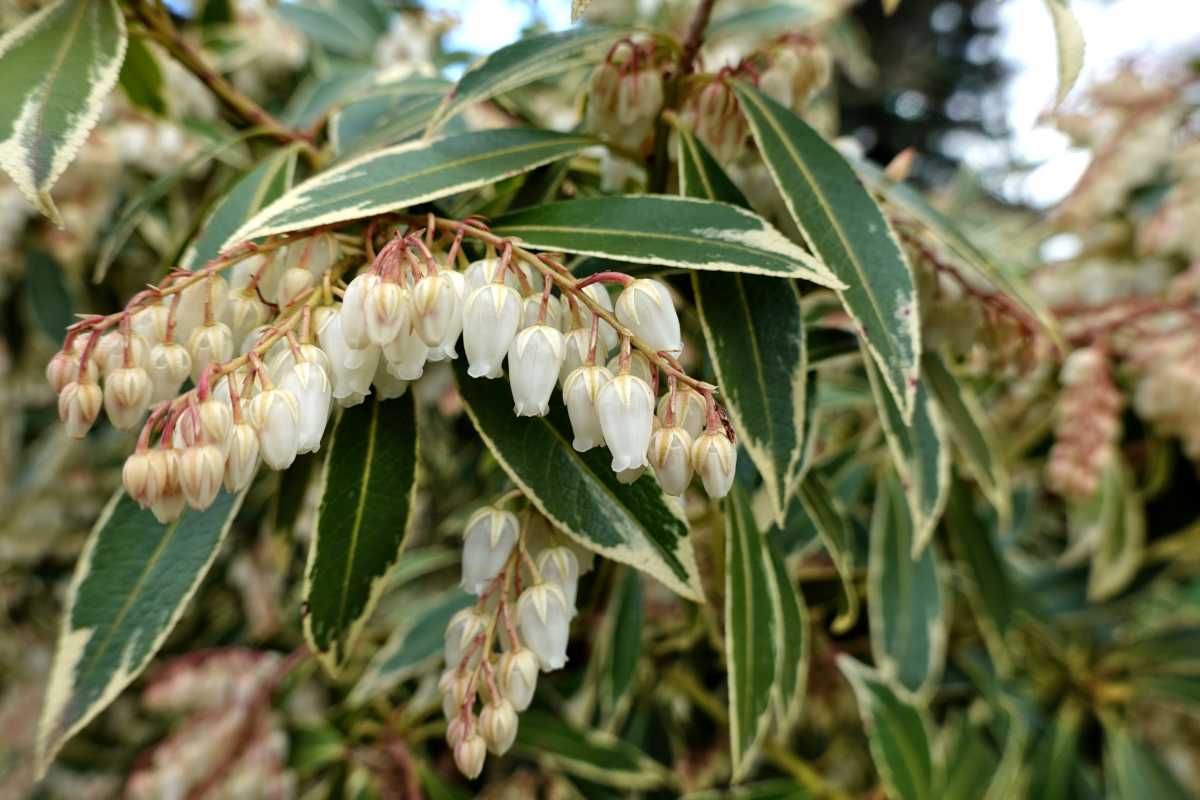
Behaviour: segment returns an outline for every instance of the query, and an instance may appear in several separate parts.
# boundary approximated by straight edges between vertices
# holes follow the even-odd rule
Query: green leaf
[[[399,143],[422,132],[434,112],[440,105],[451,84],[440,79],[412,77],[378,87],[347,103],[332,114],[329,125],[329,138],[338,156],[345,156]]]
[[[652,476],[644,475],[632,484],[621,484],[611,469],[609,453],[600,447],[581,454],[574,450],[569,419],[561,403],[552,403],[549,416],[520,418],[513,416],[511,395],[506,381],[468,378],[462,358],[454,362],[459,389],[467,412],[483,440],[506,473],[543,515],[580,545],[599,554],[648,573],[685,598],[699,602],[704,598],[685,519],[675,506],[668,502]]]
[[[797,115],[744,82],[733,83],[743,111],[765,162],[790,212],[809,245],[833,273],[846,284],[839,294],[872,358],[878,363],[886,384],[906,420],[913,415],[921,349],[917,296],[909,265],[884,215],[843,157]]]
[[[572,69],[591,65],[601,60],[611,43],[629,32],[626,28],[584,26],[564,31],[531,36],[499,49],[474,64],[463,74],[444,105],[430,122],[429,131],[435,130],[441,122],[468,106]]]
[[[692,276],[696,304],[708,351],[738,438],[763,478],[776,522],[782,526],[796,485],[803,450],[805,426],[807,354],[804,319],[798,290],[794,282],[735,273],[695,272]],[[684,195],[749,207],[744,197],[694,135],[683,127],[678,130],[680,149],[680,186]]]
[[[297,28],[315,44],[332,53],[352,57],[365,57],[369,54],[377,37],[369,22],[356,14],[348,12],[342,3],[335,7],[327,7],[315,2],[289,2],[279,4],[275,9],[282,19]]]
[[[983,491],[1000,513],[1002,519],[1007,519],[1011,512],[1011,492],[1006,468],[999,456],[1000,448],[996,447],[993,436],[985,416],[972,395],[957,380],[940,355],[926,352],[922,358],[922,380],[940,411],[939,419],[943,422],[951,440],[956,444],[966,464]]]
[[[1000,760],[994,749],[986,740],[979,729],[972,724],[965,713],[959,712],[950,717],[941,732],[942,758],[934,795],[941,800],[977,800],[980,796],[979,787],[998,770]]]
[[[43,773],[65,741],[91,721],[141,673],[173,629],[217,555],[244,496],[221,492],[211,507],[202,512],[187,510],[171,525],[159,524],[150,511],[141,509],[125,493],[118,490],[98,519],[78,561],[67,598],[38,733],[38,769]]]
[[[478,598],[458,590],[436,596],[432,602],[422,603],[416,601],[402,625],[394,631],[386,643],[373,658],[348,698],[351,705],[360,705],[377,696],[386,693],[400,683],[418,674],[439,659],[443,651],[445,631],[451,617],[460,610],[474,603]]]
[[[119,83],[132,104],[159,116],[166,116],[168,112],[168,104],[163,92],[164,81],[160,65],[154,55],[141,38],[136,37],[129,39],[125,58],[119,74]]]
[[[837,658],[838,666],[853,688],[867,735],[873,759],[889,797],[899,800],[926,800],[933,797],[933,766],[928,725],[923,710],[906,691],[891,686],[874,670],[844,654]]]
[[[672,776],[665,768],[632,745],[611,735],[595,731],[581,732],[568,726],[559,716],[535,709],[530,709],[520,715],[516,744],[519,749],[533,756],[545,757],[555,768],[591,781],[618,787],[625,791],[655,788],[670,785]]]
[[[867,589],[872,655],[881,673],[912,692],[922,692],[934,682],[942,670],[948,640],[946,599],[941,585],[938,562],[934,548],[926,548],[916,559],[912,555],[913,530],[904,494],[895,476],[890,474],[878,484],[871,528]]]
[[[24,196],[60,227],[62,222],[49,191],[73,159],[100,117],[105,96],[115,87],[128,43],[123,15],[114,0],[61,0],[33,14],[0,37],[0,74],[4,74],[4,89],[0,90],[0,165]]]
[[[641,579],[637,571],[626,569],[618,587],[614,601],[615,621],[611,649],[611,701],[614,706],[625,694],[633,680],[641,654],[644,614],[642,602]]]
[[[493,232],[500,236],[519,236],[527,247],[603,257],[618,260],[702,270],[726,271],[805,279],[828,287],[841,284],[817,261],[753,213],[724,203],[661,195],[598,197],[563,201],[506,214],[494,220]]]
[[[744,785],[727,790],[717,789],[689,793],[683,796],[682,800],[808,800],[812,795],[805,789],[803,784],[793,779],[777,778]]]
[[[356,96],[365,86],[369,85],[376,71],[365,64],[352,63],[337,66],[320,75],[309,75],[293,93],[280,119],[291,127],[305,130],[317,125],[325,115],[348,98]]]
[[[590,137],[529,129],[496,129],[468,133],[430,141],[417,141],[365,154],[312,177],[267,207],[235,234],[235,240],[240,241],[377,215],[483,186],[568,156],[596,143]]]
[[[765,536],[759,536],[769,561],[769,566],[776,590],[773,594],[777,634],[778,661],[776,667],[775,696],[777,718],[784,729],[797,714],[804,692],[810,654],[807,609],[788,572],[783,557],[773,541]]]
[[[51,255],[39,249],[31,249],[26,257],[25,282],[30,311],[39,328],[54,342],[62,341],[66,327],[75,321],[72,311],[74,303],[65,282],[65,277],[61,266]]]
[[[1124,725],[1108,724],[1105,728],[1105,771],[1109,790],[1108,797],[1118,800],[1176,800],[1184,800],[1192,796],[1153,751],[1138,742]]]
[[[939,408],[932,401],[924,380],[917,383],[913,413],[910,422],[906,423],[891,394],[881,384],[880,375],[869,359],[864,359],[879,415],[893,460],[902,480],[914,531],[912,545],[914,558],[924,550],[932,537],[947,500],[951,476],[951,452],[945,440],[944,425]]]
[[[1056,101],[1059,105],[1063,102],[1078,78],[1084,64],[1085,42],[1082,27],[1071,10],[1068,0],[1045,0],[1047,8],[1051,16],[1056,37],[1058,70],[1058,81]]]
[[[843,597],[841,610],[830,626],[835,633],[845,633],[857,623],[860,601],[854,578],[853,524],[837,499],[833,496],[821,477],[810,472],[801,482],[799,495],[803,509],[814,525],[841,580]]]
[[[416,416],[410,392],[399,398],[381,402],[375,397],[343,411],[331,438],[323,476],[324,488],[315,532],[311,541],[305,573],[304,597],[308,608],[303,620],[306,639],[328,673],[336,675],[346,664],[356,642],[408,540],[416,490],[417,437]]]
[[[1082,711],[1074,702],[1061,705],[1054,717],[1045,727],[1034,748],[1030,766],[1032,796],[1042,800],[1070,800],[1074,795],[1071,789],[1074,768],[1079,762],[1079,740],[1082,722]]]
[[[190,269],[197,269],[221,253],[237,228],[267,204],[275,200],[291,187],[294,178],[299,146],[289,146],[274,151],[238,180],[217,204],[208,216],[196,237],[180,260],[181,266]]]
[[[1141,565],[1145,548],[1146,524],[1141,496],[1137,490],[1130,469],[1119,456],[1114,456],[1105,468],[1099,492],[1099,518],[1095,523],[1099,528],[1095,548],[1092,554],[1087,590],[1088,599],[1093,602],[1113,597],[1128,585]]]
[[[1010,575],[1008,565],[1000,551],[993,527],[984,523],[975,511],[971,494],[962,482],[956,482],[950,493],[945,516],[946,533],[964,578],[964,590],[979,625],[994,655],[1008,655],[1007,636],[1015,618],[1019,603],[1017,592]]]
[[[714,20],[709,27],[707,36],[710,40],[766,32],[774,34],[799,30],[817,25],[837,15],[833,5],[821,3],[793,3],[775,3],[730,14]]]
[[[725,536],[725,640],[729,695],[730,743],[732,762],[732,783],[741,782],[753,769],[763,737],[771,720],[772,696],[775,687],[780,637],[774,606],[778,605],[773,568],[769,565],[764,538],[756,526],[749,502],[743,491],[735,487],[726,501]]]

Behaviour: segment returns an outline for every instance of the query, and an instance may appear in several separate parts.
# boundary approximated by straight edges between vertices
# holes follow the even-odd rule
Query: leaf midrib
[[[367,433],[368,442],[364,457],[358,499],[351,529],[351,535],[337,614],[337,631],[345,630],[346,612],[350,584],[358,551],[357,547],[368,495],[374,454],[380,402],[376,400],[372,404],[371,418]],[[334,640],[340,639],[340,635],[334,634]]]
[[[78,2],[76,15],[70,20],[67,32],[64,36],[51,64],[47,71],[45,80],[42,85],[44,89],[44,94],[36,114],[34,125],[34,141],[42,141],[42,132],[45,126],[45,116],[54,87],[67,55],[73,44],[88,8],[92,7],[91,0]],[[30,152],[34,155],[34,169],[30,171],[35,179],[35,185],[40,185],[46,176],[38,176],[41,158],[41,154],[31,148]],[[47,176],[51,165],[47,164]]]

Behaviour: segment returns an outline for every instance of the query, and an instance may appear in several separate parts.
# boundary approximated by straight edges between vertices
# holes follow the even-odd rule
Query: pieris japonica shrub
[[[49,796],[205,797],[723,795],[853,797],[1187,796],[1200,790],[1196,750],[1196,509],[1198,299],[1196,74],[1125,72],[1074,93],[1048,117],[1093,157],[1073,193],[1047,213],[916,181],[919,151],[875,165],[836,122],[845,81],[870,81],[849,8],[726,2],[594,3],[569,31],[530,34],[445,79],[447,18],[375,1],[163,4],[155,0],[57,0],[20,19],[0,40],[4,166],[15,205],[0,251],[20,253],[37,331],[26,357],[9,347],[0,366],[22,365],[10,395],[50,413],[4,439],[20,444],[0,558],[25,567],[38,589],[0,593],[16,624],[3,643],[0,718],[20,720],[10,760]],[[1083,49],[1066,3],[1052,2],[1062,77],[1074,75]],[[31,557],[16,545],[67,527],[91,532]],[[46,643],[48,610],[62,614],[55,643]]]

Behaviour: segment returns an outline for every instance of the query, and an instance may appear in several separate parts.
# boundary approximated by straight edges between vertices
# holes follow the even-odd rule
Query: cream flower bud
[[[228,283],[218,274],[213,274],[190,285],[181,291],[179,303],[175,311],[175,324],[174,335],[178,340],[187,341],[194,330],[204,322],[206,303],[210,304],[212,318],[218,320],[222,318],[228,292]]]
[[[270,468],[278,470],[285,469],[294,461],[298,449],[300,416],[299,405],[293,394],[280,388],[265,389],[253,398],[248,409],[250,421],[258,432],[261,455]]]
[[[572,612],[561,589],[556,584],[543,582],[532,585],[521,594],[517,604],[517,617],[520,634],[523,642],[536,656],[542,671],[548,671],[558,669],[565,665],[569,631],[569,622]]]
[[[386,362],[387,371],[396,378],[407,381],[418,380],[423,374],[430,348],[411,329],[402,332],[388,344],[382,348],[382,354]]]
[[[438,686],[443,695],[443,711],[447,720],[451,721],[463,718],[460,712],[467,698],[469,679],[465,674],[461,674],[455,667],[450,667],[443,672],[439,679]],[[448,728],[448,740],[452,746],[459,739],[450,737],[450,732]]]
[[[381,401],[389,400],[403,396],[409,388],[409,382],[393,376],[387,369],[387,362],[381,360],[378,365],[371,385]]]
[[[468,298],[474,290],[493,282],[494,275],[501,261],[499,257],[491,257],[472,262],[464,273],[465,283],[465,294]],[[515,290],[520,290],[520,285],[516,270],[521,269],[529,278],[529,272],[519,264],[511,263],[504,273],[503,284]]]
[[[315,277],[320,276],[329,270],[339,259],[342,248],[332,233],[322,233],[289,245],[286,249],[286,257],[285,264],[288,269],[303,269]]]
[[[616,477],[618,482],[626,485],[635,483],[645,472],[645,466],[644,466],[616,471]]]
[[[274,251],[267,253],[256,253],[236,263],[229,272],[229,288],[235,292],[244,292],[250,285],[255,275],[259,273],[258,290],[267,301],[275,301],[280,272],[279,266],[281,262]]]
[[[466,280],[463,274],[452,270],[446,270],[439,274],[443,281],[447,281],[453,289],[456,297],[455,308],[442,340],[439,346],[430,348],[428,357],[429,361],[439,361],[458,358],[455,345],[462,333],[463,325],[463,313],[465,302]]]
[[[720,431],[704,432],[694,443],[692,450],[693,468],[700,477],[706,492],[713,498],[723,498],[730,490],[734,477],[736,465],[736,446]]]
[[[56,394],[61,393],[67,384],[77,379],[79,371],[79,360],[80,356],[78,352],[58,351],[48,363],[46,370],[46,379]],[[98,372],[94,358],[89,360],[87,371],[88,381],[94,383],[98,378]]]
[[[417,335],[428,347],[440,349],[453,322],[459,303],[458,296],[453,281],[448,272],[440,272],[428,275],[419,280],[413,290],[413,300],[414,328]]]
[[[543,294],[533,294],[523,299],[522,310],[522,319],[519,328],[524,329],[539,324]],[[544,324],[557,329],[561,330],[563,321],[562,304],[558,297],[551,295],[547,300]]]
[[[185,499],[192,508],[202,510],[210,506],[221,488],[225,465],[225,458],[220,449],[211,444],[202,444],[186,448],[181,455],[179,465],[179,485]]]
[[[605,441],[612,454],[612,470],[619,471],[645,466],[652,425],[654,399],[647,382],[630,373],[614,377],[600,389],[597,399],[598,414]]]
[[[191,372],[191,358],[185,347],[175,342],[165,342],[154,345],[151,349],[147,367],[153,386],[152,403],[162,402],[177,395],[184,381]]]
[[[347,345],[354,349],[363,349],[372,343],[367,331],[366,310],[366,301],[373,293],[380,280],[377,274],[369,273],[360,273],[349,283],[343,296],[343,301],[338,313],[342,318],[342,329]]]
[[[481,594],[490,582],[500,573],[510,556],[517,540],[519,529],[517,517],[512,513],[492,507],[483,507],[471,516],[464,528],[461,588],[473,594]]]
[[[270,317],[270,310],[257,296],[255,292],[236,292],[228,298],[221,320],[229,327],[234,341],[240,341],[253,329],[266,323]]]
[[[666,286],[659,281],[648,279],[640,279],[634,281],[623,290],[617,300],[615,312],[618,320],[633,331],[635,335],[657,351],[666,351],[677,356],[682,350],[682,343],[678,316]]]
[[[155,449],[153,456],[158,462],[155,466],[162,471],[165,479],[157,498],[149,507],[159,523],[168,524],[179,518],[183,511],[186,502],[179,484],[179,453],[175,449]]]
[[[469,736],[475,733],[475,719],[461,713],[462,700],[456,705],[448,694],[443,697],[443,712],[448,721],[446,737],[448,743],[452,748]]]
[[[106,376],[117,369],[125,366],[125,338],[120,331],[114,330],[102,336],[96,348],[94,357],[99,363],[102,376]],[[129,339],[129,366],[145,366],[148,362],[150,347],[144,337],[136,333],[131,333]]]
[[[612,373],[604,367],[592,365],[576,368],[568,377],[563,388],[563,395],[574,435],[573,446],[576,451],[585,452],[590,449],[604,444],[604,438],[597,407],[598,396],[602,387],[612,380]]]
[[[80,383],[72,381],[65,386],[58,399],[59,416],[69,436],[78,439],[84,437],[96,419],[103,403],[103,395],[99,386],[91,382]]]
[[[227,447],[232,425],[232,409],[227,400],[210,397],[210,399],[187,408],[180,414],[176,424],[176,439],[180,447],[189,447],[199,444],[213,444],[224,453]]]
[[[141,336],[151,346],[165,340],[170,314],[169,303],[158,302],[143,307],[131,314],[130,323],[131,330]]]
[[[125,492],[143,508],[148,507],[157,499],[166,476],[160,472],[164,468],[159,464],[159,472],[155,470],[155,459],[151,457],[154,451],[138,449],[126,458],[122,470],[122,480]]]
[[[489,751],[496,755],[502,755],[510,749],[515,739],[518,726],[517,714],[511,702],[503,698],[497,698],[484,707],[479,718],[479,729]]]
[[[537,566],[543,580],[557,585],[563,593],[569,610],[574,616],[579,576],[579,563],[575,554],[569,547],[559,546],[545,549],[538,555]]]
[[[498,674],[500,689],[506,699],[510,701],[517,712],[524,711],[531,703],[536,689],[539,665],[536,654],[527,647],[503,653],[499,663]]]
[[[567,303],[563,310],[565,327],[570,329],[581,328],[589,333],[594,313],[583,303],[576,300],[576,312],[578,316],[578,324]],[[598,326],[598,358],[602,358],[619,344],[619,337],[615,329],[609,323],[602,320]],[[606,288],[600,284],[592,284],[584,288],[583,292],[605,311],[614,312],[612,301]]]
[[[706,405],[703,395],[686,385],[681,383],[676,388],[673,403],[671,393],[664,395],[658,404],[657,417],[664,426],[668,424],[669,415],[668,408],[673,412],[671,424],[683,428],[693,440],[700,436],[704,429],[706,421]]]
[[[650,386],[653,375],[649,360],[642,352],[635,350],[630,353],[629,372],[644,381]],[[615,375],[620,372],[620,354],[614,356],[607,362],[607,368]]]
[[[297,362],[284,374],[279,384],[281,389],[290,393],[297,401],[299,417],[297,433],[297,453],[304,453],[318,451],[330,414],[331,408],[332,386],[324,366],[316,358]],[[328,363],[322,353],[320,360]]]
[[[145,369],[138,367],[123,367],[113,371],[105,380],[104,402],[105,410],[113,426],[122,431],[131,430],[139,425],[150,403],[153,391],[153,385]]]
[[[535,325],[517,333],[508,352],[510,383],[517,416],[543,416],[549,412],[549,399],[556,383],[564,353],[563,337],[559,329],[546,325]]]
[[[446,628],[444,643],[444,657],[447,668],[456,669],[462,660],[471,650],[472,641],[485,630],[488,619],[472,606],[458,611],[451,619]],[[480,656],[479,648],[474,648],[472,663]]]
[[[513,289],[503,284],[489,283],[473,291],[468,297],[464,310],[464,346],[469,365],[468,374],[472,377],[499,377],[501,363],[509,348],[517,331],[521,313],[521,302],[519,294]]]
[[[369,340],[375,345],[382,346],[389,344],[399,335],[409,329],[412,319],[412,302],[410,292],[399,284],[391,281],[382,281],[375,285],[371,292],[365,299],[366,328]]]
[[[295,267],[289,267],[284,272],[278,288],[278,304],[281,309],[287,308],[297,301],[301,294],[315,285],[316,278],[306,269]]]
[[[454,758],[457,768],[467,779],[472,780],[478,777],[482,770],[486,755],[486,745],[482,736],[476,733],[463,738],[454,748]]]
[[[371,344],[363,349],[353,349],[349,347],[344,336],[344,313],[337,313],[327,317],[317,329],[320,347],[327,354],[330,365],[330,378],[332,385],[332,396],[345,406],[344,401],[355,396],[360,398],[370,392],[370,385],[380,361],[380,348]]]
[[[244,422],[233,426],[229,439],[229,447],[224,469],[224,484],[227,491],[234,493],[240,491],[250,484],[258,467],[260,449],[257,431],[249,424]]]
[[[191,375],[194,382],[198,382],[205,368],[212,363],[224,363],[232,357],[233,349],[232,334],[228,326],[219,321],[197,327],[188,339],[187,349],[191,358]]]
[[[648,457],[660,486],[666,494],[674,496],[682,495],[691,481],[693,470],[691,455],[693,439],[683,427],[676,425],[668,427],[660,427],[652,433],[650,443]]]
[[[570,331],[564,335],[564,356],[559,375],[560,388],[565,388],[567,379],[575,369],[583,365],[587,359],[590,345],[590,329],[577,328]],[[602,366],[607,358],[607,351],[598,336],[596,359]]]

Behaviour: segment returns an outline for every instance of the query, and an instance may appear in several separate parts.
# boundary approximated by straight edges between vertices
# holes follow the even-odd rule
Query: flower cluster
[[[1073,351],[1064,364],[1060,376],[1064,388],[1060,397],[1055,441],[1047,462],[1047,481],[1053,491],[1069,499],[1080,501],[1090,498],[1097,490],[1104,471],[1115,455],[1121,432],[1120,415],[1123,404],[1123,398],[1113,379],[1108,356],[1100,347],[1089,347]]]
[[[624,38],[614,44],[604,62],[595,69],[591,79],[586,114],[586,128],[606,140],[631,153],[640,153],[651,134],[664,100],[663,80],[661,70],[655,63],[654,44],[641,45]]]
[[[469,518],[463,533],[462,589],[479,597],[478,603],[455,614],[445,630],[445,670],[439,684],[443,697],[443,709],[448,723],[447,738],[459,770],[470,779],[479,775],[488,751],[500,756],[511,747],[517,732],[518,716],[532,701],[539,671],[554,671],[566,665],[570,621],[574,616],[581,562],[567,544],[549,544],[531,555],[529,525],[522,529],[517,516],[497,505],[482,508]],[[476,714],[477,699],[483,708]]]
[[[434,239],[435,227],[394,235],[343,289],[338,277],[349,252],[337,235],[324,232],[224,256],[198,272],[178,272],[133,298],[125,310],[107,317],[89,317],[70,327],[63,347],[47,366],[47,378],[59,396],[59,414],[70,436],[84,437],[103,407],[115,428],[142,431],[122,473],[127,493],[164,523],[176,519],[185,507],[207,508],[223,487],[233,493],[249,485],[261,460],[273,469],[287,469],[298,454],[319,450],[334,402],[346,407],[360,402],[374,389],[384,399],[401,395],[430,362],[457,358],[460,336],[472,377],[500,378],[506,364],[517,416],[545,416],[554,387],[561,386],[579,452],[607,444],[619,479],[630,483],[651,465],[667,493],[681,495],[696,472],[711,496],[724,496],[732,482],[736,452],[708,386],[686,376],[674,358],[683,350],[679,322],[668,288],[656,281],[607,272],[580,281],[551,259],[526,253],[476,227],[448,222],[458,229],[447,252]],[[467,233],[487,238],[487,256],[468,264],[460,246]],[[602,281],[624,285],[614,307]],[[659,376],[665,375],[669,390],[655,406]],[[179,394],[189,378],[195,387]]]

